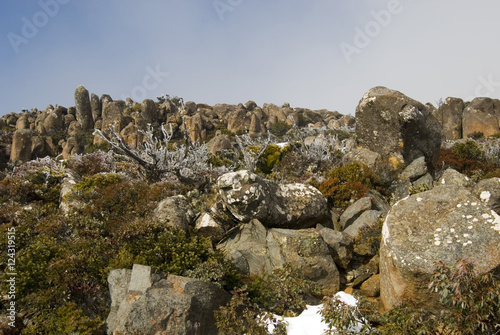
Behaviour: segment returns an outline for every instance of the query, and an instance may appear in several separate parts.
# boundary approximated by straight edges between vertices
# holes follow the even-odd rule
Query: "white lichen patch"
[[[477,202],[472,202],[471,205],[473,206],[477,206],[478,205]]]
[[[463,237],[467,238],[471,235],[468,234],[463,234]]]
[[[466,217],[467,219],[471,219],[474,217],[471,215],[467,215]]]
[[[475,218],[471,221],[473,222],[477,222],[480,220],[476,218]]]
[[[488,203],[491,196],[491,193],[488,191],[482,191],[480,195],[480,199],[484,202]]]
[[[442,230],[442,228],[437,228],[436,231],[441,232]]]
[[[473,229],[473,228],[472,224],[471,226],[468,226],[469,231],[470,230]]]
[[[437,240],[439,241],[435,241],[434,244],[437,246],[441,245],[441,241]]]
[[[450,231],[451,232],[453,233],[454,231],[455,233],[455,229],[453,228],[451,228]]]
[[[462,207],[462,204],[457,204],[456,208],[457,207],[458,208]]]
[[[420,202],[424,199],[421,198],[417,198],[417,202]]]
[[[491,215],[486,213],[481,216],[485,219],[487,219],[491,218]]]
[[[491,212],[492,216],[493,214],[494,220],[492,228],[500,233],[500,217],[496,212],[492,210]]]

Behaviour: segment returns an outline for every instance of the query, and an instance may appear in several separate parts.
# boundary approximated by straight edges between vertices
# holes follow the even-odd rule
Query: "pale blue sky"
[[[266,102],[280,104],[288,102],[295,107],[336,110],[344,114],[354,114],[356,106],[364,93],[373,86],[382,85],[398,90],[417,100],[435,103],[438,99],[453,96],[469,99],[477,95],[500,98],[500,47],[498,41],[500,4],[499,0],[356,0],[161,0],[1,0],[0,12],[0,115],[34,107],[44,109],[48,104],[72,106],[74,89],[80,84],[98,95],[109,94],[115,99],[131,97],[139,101],[164,94],[177,95],[199,103],[238,103],[253,100],[260,105]]]

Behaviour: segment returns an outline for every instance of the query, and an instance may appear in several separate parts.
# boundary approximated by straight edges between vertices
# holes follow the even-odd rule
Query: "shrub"
[[[304,298],[307,296],[319,295],[320,291],[318,286],[309,280],[305,279],[300,269],[294,268],[288,264],[284,264],[283,268],[276,269],[272,274],[265,274],[255,279],[248,284],[248,291],[252,302],[257,303],[263,309],[281,315],[289,315],[296,316],[305,309],[306,305]]]
[[[285,155],[289,152],[289,147],[287,146],[283,148],[275,144],[270,144],[266,149],[266,150],[263,154],[259,159],[257,166],[258,170],[266,174],[272,173],[273,169],[280,160]]]
[[[76,155],[71,158],[68,162],[68,168],[76,172],[81,176],[91,176],[98,173],[109,172],[114,172],[115,168],[115,163],[112,155],[109,152],[97,151],[92,153],[81,155]]]
[[[479,160],[483,158],[484,154],[479,146],[475,141],[471,140],[467,140],[466,142],[460,142],[456,143],[453,147],[453,151],[458,158],[462,159]]]
[[[383,334],[461,334],[466,335],[479,334],[497,334],[500,326],[500,280],[491,272],[480,275],[476,273],[474,263],[468,260],[460,260],[452,265],[447,265],[441,262],[435,263],[436,267],[429,286],[430,291],[438,293],[444,308],[438,315],[410,300],[405,300],[389,311],[381,315],[377,315],[376,308],[369,308],[366,300],[358,300],[358,306],[350,306],[333,299],[327,301],[321,313],[330,328],[337,327],[347,328],[360,320],[376,333]],[[343,333],[351,334],[349,329]],[[363,319],[369,322],[364,323]]]
[[[438,161],[438,166],[442,166],[443,168],[450,167],[470,177],[478,179],[485,175],[485,174],[494,170],[495,166],[487,161],[484,153],[476,142],[472,140],[468,140],[465,142],[456,143],[453,147],[442,149]]]
[[[375,305],[366,298],[361,296],[357,296],[357,306],[352,306],[343,301],[340,297],[335,296],[333,297],[327,297],[323,299],[322,304],[323,306],[320,311],[320,315],[322,316],[322,321],[326,323],[328,330],[323,334],[370,334],[374,333],[373,325],[371,324],[370,320],[375,320],[379,318],[378,309]]]
[[[350,202],[355,201],[365,196],[371,188],[375,188],[379,184],[378,179],[370,169],[365,165],[355,162],[350,164],[338,167],[333,170],[329,173],[328,178],[320,182],[314,180],[310,183],[317,188],[327,199],[330,205],[335,207],[344,208],[348,206]]]
[[[274,334],[286,334],[286,324],[276,318],[271,314],[262,310],[257,304],[252,302],[245,291],[240,289],[232,292],[232,298],[228,305],[220,307],[219,310],[215,311],[216,324],[221,335],[247,334],[258,335],[268,335],[268,323],[274,324]]]
[[[445,327],[455,332],[460,332],[463,334],[475,334],[479,333],[488,334],[493,334],[497,333],[500,327],[500,280],[491,272],[480,275],[475,271],[475,266],[473,262],[469,260],[460,260],[450,267],[442,262],[436,263],[436,269],[429,287],[432,291],[439,293],[440,301],[449,308],[442,318]]]
[[[293,127],[285,122],[275,122],[269,129],[270,133],[277,137],[282,137],[292,128]]]

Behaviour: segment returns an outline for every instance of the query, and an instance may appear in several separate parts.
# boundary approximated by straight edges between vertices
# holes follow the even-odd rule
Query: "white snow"
[[[307,308],[297,317],[286,317],[282,319],[288,323],[287,330],[287,335],[322,335],[327,329],[327,325],[321,321],[322,317],[319,313],[323,305],[312,306],[307,304]],[[335,296],[339,297],[343,302],[351,306],[356,306],[357,300],[351,295],[341,291],[336,294]],[[268,330],[271,334],[275,326],[269,324]]]

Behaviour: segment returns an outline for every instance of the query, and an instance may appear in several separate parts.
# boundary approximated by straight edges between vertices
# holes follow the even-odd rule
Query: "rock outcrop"
[[[189,201],[186,197],[182,195],[178,195],[167,198],[160,202],[157,207],[154,211],[153,217],[166,227],[175,227],[179,228],[183,230],[187,230],[189,225],[192,224],[196,215]]]
[[[107,334],[112,335],[143,334],[141,335],[174,334],[182,335],[187,334],[200,335],[219,334],[215,325],[214,311],[229,301],[231,297],[228,293],[212,284],[189,278],[166,274],[143,265],[134,265],[132,270],[121,269],[111,270],[108,277],[111,299],[111,310],[107,319]]]
[[[463,110],[463,138],[468,138],[470,134],[478,133],[482,133],[484,137],[500,133],[500,100],[487,98],[476,98]]]
[[[266,273],[272,273],[274,269],[282,267],[286,263],[302,270],[305,277],[316,282],[325,289],[338,291],[340,283],[339,272],[331,255],[328,246],[315,228],[298,230],[282,229],[267,229],[257,220],[255,219],[248,223],[242,224],[231,232],[229,236],[216,247],[224,252],[240,273],[251,275],[260,275]]]
[[[415,194],[395,204],[387,216],[383,226],[382,245],[380,251],[381,299],[386,309],[390,309],[407,297],[424,304],[425,308],[436,311],[441,308],[438,297],[428,292],[428,284],[434,269],[433,262],[442,261],[449,264],[463,258],[471,259],[476,263],[478,272],[483,273],[498,269],[500,265],[500,216],[464,187],[445,184],[426,192]]]
[[[76,114],[76,119],[80,124],[83,130],[88,130],[92,129],[94,124],[93,120],[92,109],[88,90],[82,86],[78,86],[75,91],[74,98],[75,102]]]
[[[244,169],[236,172],[228,173],[220,177],[217,182],[222,200],[234,217],[242,222],[248,222],[253,219],[258,219],[267,227],[298,229],[312,227],[318,224],[329,224],[330,216],[326,199],[317,189],[309,185],[301,184],[290,184],[278,185],[270,181],[265,180],[255,174]]]
[[[441,141],[441,126],[429,107],[408,97],[401,93],[384,87],[375,87],[368,91],[361,100],[356,109],[356,133],[358,145],[380,154],[386,163],[385,168],[397,173],[416,159],[424,156],[429,172],[433,173],[439,156]]]

